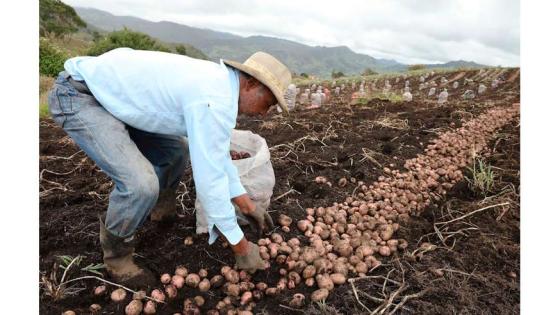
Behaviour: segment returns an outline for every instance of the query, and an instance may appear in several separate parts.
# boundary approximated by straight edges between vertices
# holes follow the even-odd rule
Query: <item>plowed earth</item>
[[[348,106],[351,92],[348,88],[329,105],[313,111],[296,111],[287,118],[273,116],[264,121],[251,119],[240,119],[237,128],[251,130],[265,138],[270,148],[276,180],[270,211],[275,220],[281,213],[291,216],[295,222],[305,216],[304,208],[329,205],[355,193],[360,180],[369,185],[383,173],[383,167],[402,168],[405,161],[422,153],[427,144],[441,132],[452,130],[491,107],[508,106],[519,101],[519,69],[504,72],[504,78],[514,78],[472,100],[463,100],[459,97],[467,88],[476,91],[479,82],[490,86],[490,82],[481,80],[466,88],[462,80],[478,76],[478,71],[468,71],[459,79],[461,86],[453,91],[448,83],[449,102],[441,107],[436,107],[437,96],[427,99],[428,89],[417,92],[418,78],[409,78],[414,97],[413,103],[395,103],[374,99],[365,105]],[[405,284],[400,293],[401,297],[410,296],[396,313],[415,314],[514,314],[519,312],[519,121],[515,120],[497,133],[484,152],[485,160],[495,168],[496,184],[490,195],[482,196],[473,193],[464,180],[458,183],[443,200],[432,205],[418,217],[414,217],[398,231],[397,237],[407,239],[410,245],[406,251],[384,260],[382,266],[372,272],[372,276],[383,276]],[[61,255],[84,256],[80,266],[102,262],[99,240],[97,215],[105,211],[112,183],[57,125],[48,119],[40,121],[40,274],[50,276]],[[205,267],[211,276],[217,274],[222,266],[235,264],[232,255],[218,242],[209,247],[206,236],[196,236],[194,209],[195,191],[190,168],[187,168],[177,194],[177,212],[180,216],[173,225],[160,225],[148,221],[137,231],[140,242],[136,259],[158,274],[172,273],[180,263],[193,272]],[[319,314],[323,311],[345,314],[367,313],[382,304],[374,298],[396,292],[401,286],[389,281],[386,285],[376,277],[336,287],[323,306],[307,302],[304,311]],[[93,288],[101,283],[94,279],[75,282],[76,288],[84,288],[75,295],[54,301],[41,286],[40,299],[41,314],[60,314],[69,308],[80,314],[88,314],[91,303],[101,304],[103,314],[123,314],[125,304],[113,304],[108,296],[94,297]],[[256,310],[273,314],[302,313],[285,307],[294,293],[301,292],[307,295],[313,290],[300,286],[274,297],[265,297],[257,303]],[[459,231],[443,243],[434,231],[434,225],[498,202],[508,202],[512,205],[506,213],[491,209],[469,216],[465,222],[449,226],[449,231]],[[178,291],[181,298],[158,307],[158,314],[170,314],[181,311],[183,298],[200,294],[192,289],[184,288]],[[255,274],[253,280],[275,284],[278,279],[278,267],[273,265],[272,269]],[[203,313],[226,295],[220,291],[212,290],[203,295],[206,300]],[[434,243],[438,248],[419,255],[417,250],[422,242]],[[293,224],[292,231],[284,236],[306,239]],[[325,176],[332,185],[316,184],[315,176]],[[194,237],[194,244],[186,247],[182,241],[189,236]],[[405,81],[401,79],[392,89],[403,90]],[[72,271],[66,277],[75,278],[87,273]],[[343,177],[349,183],[342,188],[337,184]],[[459,76],[458,72],[445,75],[450,79]],[[256,240],[254,233],[248,229],[249,238]],[[58,280],[64,270],[58,269]]]

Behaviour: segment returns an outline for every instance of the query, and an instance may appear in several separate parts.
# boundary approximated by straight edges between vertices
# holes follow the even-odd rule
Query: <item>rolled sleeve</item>
[[[201,104],[191,107],[184,113],[189,141],[189,148],[194,179],[197,196],[200,200],[205,211],[208,224],[209,240],[210,245],[216,240],[219,232],[224,235],[230,244],[236,244],[243,238],[243,233],[237,223],[235,211],[231,203],[230,179],[228,165],[232,164],[229,152],[231,133],[231,128],[226,120],[221,119],[222,115],[219,106],[211,106],[211,104]],[[240,191],[238,186],[232,186],[236,193]]]

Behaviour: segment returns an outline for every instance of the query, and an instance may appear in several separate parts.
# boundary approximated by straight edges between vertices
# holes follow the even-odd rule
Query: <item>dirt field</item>
[[[269,314],[351,314],[370,313],[379,307],[378,312],[401,314],[519,314],[519,274],[520,262],[519,231],[519,121],[518,117],[496,133],[482,153],[486,162],[493,166],[495,184],[491,193],[484,196],[474,193],[464,180],[455,185],[443,198],[403,224],[396,236],[407,240],[410,245],[405,251],[382,259],[382,265],[369,273],[368,277],[336,287],[324,304],[307,302],[303,309],[294,309],[287,306],[293,294],[299,292],[307,296],[315,290],[302,285],[273,297],[266,296],[257,302],[254,313]],[[446,74],[449,102],[438,108],[437,97],[426,98],[429,88],[418,92],[418,77],[409,78],[414,97],[412,102],[393,103],[376,99],[369,100],[366,104],[349,106],[349,87],[329,105],[313,111],[296,111],[287,118],[273,116],[265,121],[250,119],[240,120],[237,128],[251,130],[265,138],[270,148],[276,181],[270,212],[275,220],[282,212],[297,220],[305,217],[305,208],[329,205],[356,194],[359,180],[369,184],[382,175],[384,166],[404,170],[405,161],[423,153],[426,146],[443,132],[453,130],[491,108],[506,107],[519,102],[519,69],[502,72],[504,82],[495,89],[490,88],[491,76],[482,79],[489,91],[473,100],[463,100],[460,96],[467,88],[477,91],[478,81],[465,88],[463,80],[479,76],[478,70]],[[50,276],[61,255],[83,256],[80,266],[101,263],[97,215],[105,210],[112,183],[51,119],[40,120],[40,275]],[[218,243],[207,246],[207,238],[195,235],[194,201],[195,193],[190,169],[187,168],[178,192],[177,208],[180,218],[173,225],[158,225],[148,221],[138,232],[141,241],[136,258],[158,274],[171,273],[181,264],[194,272],[205,267],[211,275],[218,274],[222,265],[234,265],[233,256]],[[79,293],[54,302],[41,285],[40,298],[41,314],[60,314],[69,308],[80,314],[88,314],[91,303],[101,304],[103,314],[122,314],[126,304],[114,304],[107,295],[100,297],[93,296],[93,288],[102,283],[96,280],[82,280],[74,283]],[[158,314],[181,312],[184,298],[199,295],[195,290],[184,288],[179,291],[180,298],[158,307]],[[279,279],[278,266],[274,264],[269,270],[257,273],[252,279],[274,285]],[[203,295],[206,300],[203,314],[226,296],[220,290],[212,290]],[[285,238],[296,237],[305,243],[307,238],[294,226]],[[314,182],[316,176],[324,176],[332,183],[332,187]],[[188,236],[194,236],[194,244],[186,247],[182,241]],[[402,92],[405,80],[401,79],[392,89]],[[86,272],[70,272],[67,279],[83,276]],[[453,78],[462,83],[457,90],[451,89]],[[346,178],[349,182],[344,188],[337,185],[340,178]],[[436,245],[427,250],[421,246],[424,241]],[[439,235],[433,227],[443,227]],[[59,269],[56,276],[60,279],[63,270]],[[466,218],[445,224],[461,216]],[[494,206],[508,202],[508,207]]]

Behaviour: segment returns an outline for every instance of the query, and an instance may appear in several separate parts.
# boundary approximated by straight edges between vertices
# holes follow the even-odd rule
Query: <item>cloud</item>
[[[244,36],[263,35],[289,39],[311,45],[336,46],[345,45],[357,52],[371,55],[377,58],[388,58],[407,63],[442,62],[461,59],[492,65],[519,66],[520,17],[519,0],[430,0],[418,1],[410,0],[392,1],[388,0],[300,1],[270,0],[200,1],[169,0],[165,1],[141,0],[65,0],[69,4],[75,6],[93,7],[119,15],[130,15],[154,21],[166,20],[193,26],[228,32]]]

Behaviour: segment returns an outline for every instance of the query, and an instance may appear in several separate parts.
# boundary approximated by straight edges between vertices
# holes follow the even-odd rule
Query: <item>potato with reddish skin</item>
[[[137,300],[132,300],[125,308],[125,314],[128,315],[140,315],[143,309],[143,305],[141,301]]]
[[[327,275],[320,274],[316,276],[315,279],[319,288],[324,289],[330,290],[334,289],[334,284],[330,277]]]
[[[204,304],[205,303],[205,299],[201,296],[195,296],[193,299],[194,303],[199,307],[202,307]]]
[[[290,302],[289,301],[289,306],[296,308],[298,308],[302,307],[305,299],[305,297],[304,295],[300,293],[295,293],[297,294],[294,294]]]
[[[215,275],[210,279],[210,283],[213,288],[217,288],[221,287],[224,283],[224,277],[221,275]]]
[[[239,274],[236,270],[230,269],[232,270],[230,270],[224,274],[224,279],[225,277],[226,281],[233,283],[238,283],[240,279]]]
[[[136,300],[141,300],[145,299],[147,295],[145,290],[139,290],[133,294],[133,299]]]
[[[198,274],[192,273],[186,276],[185,281],[186,285],[192,288],[196,288],[198,285],[200,281],[200,277]]]
[[[284,214],[280,214],[279,219],[278,217],[278,222],[280,226],[290,226],[293,220],[292,219],[292,218]]]
[[[202,279],[198,285],[199,290],[202,292],[206,292],[210,289],[211,285],[210,281],[206,278]]]
[[[151,300],[148,300],[144,306],[143,310],[144,314],[156,314],[156,303]]]
[[[177,289],[174,285],[170,284],[165,286],[165,291],[169,299],[174,299],[177,295]]]
[[[226,294],[230,296],[238,297],[240,293],[240,286],[237,284],[229,283],[228,281],[224,287]]]
[[[161,275],[160,280],[162,284],[169,284],[171,281],[171,275],[167,273]]]
[[[171,279],[171,283],[177,288],[180,289],[184,286],[185,280],[185,279],[183,276],[179,275],[173,275]]]
[[[102,309],[100,305],[98,304],[91,304],[89,308],[90,312],[92,312],[94,314],[98,313]]]
[[[125,290],[121,288],[119,288],[111,292],[111,300],[116,303],[119,303],[125,300],[127,294]]]
[[[107,289],[108,288],[104,285],[99,285],[101,286],[97,286],[94,290],[94,295],[96,296],[100,296],[105,294]]]
[[[332,282],[336,285],[341,285],[345,283],[346,281],[346,277],[344,274],[340,273],[334,273],[329,275],[331,279]]]
[[[186,277],[188,275],[188,271],[186,267],[182,266],[178,266],[175,271],[175,275],[180,275],[178,276]]]
[[[251,301],[252,299],[252,293],[250,291],[246,291],[241,295],[240,302],[241,305],[245,305]]]
[[[314,302],[318,302],[326,300],[329,294],[329,291],[326,289],[322,288],[313,292],[311,296],[311,300]]]
[[[165,295],[162,291],[158,289],[153,289],[151,293],[151,297],[159,302],[161,302],[165,301]]]

